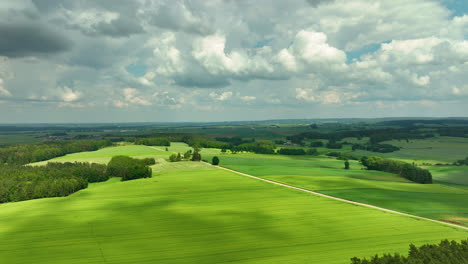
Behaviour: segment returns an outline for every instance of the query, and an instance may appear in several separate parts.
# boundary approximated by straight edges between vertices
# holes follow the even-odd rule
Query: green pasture
[[[426,163],[436,164],[437,163],[452,163],[457,160],[464,159],[468,156],[468,138],[450,137],[435,137],[437,138],[419,139],[413,139],[408,142],[405,140],[395,140],[383,142],[384,143],[393,145],[402,148],[401,150],[389,153],[377,153],[359,150],[351,153],[360,156],[378,156],[395,159],[403,160],[409,162],[415,162],[419,164]]]
[[[455,184],[464,185],[468,186],[468,166],[455,166],[451,165],[453,166],[431,166],[426,168],[431,171],[434,180],[444,182]]]
[[[115,178],[103,183],[91,184],[89,188],[67,197],[42,199],[0,205],[0,263],[18,264],[29,263],[39,264],[140,263],[271,263],[348,263],[352,256],[364,257],[377,253],[392,252],[407,253],[408,244],[434,243],[442,239],[462,240],[468,238],[468,231],[435,223],[345,203],[274,185],[212,167],[203,163],[188,162],[168,163],[164,162],[153,166],[154,178],[122,182]],[[112,150],[105,150],[109,156],[123,154],[125,146]],[[103,156],[82,153],[87,158],[102,161]],[[335,167],[339,165],[322,160],[324,166]],[[156,154],[140,148],[143,156]],[[134,156],[136,148],[125,149]]]
[[[167,158],[172,152],[167,152],[161,147],[151,147],[139,145],[122,145],[124,146],[110,147],[104,148],[96,151],[75,153],[52,159],[48,161],[34,163],[30,165],[40,165],[44,164],[48,162],[89,162],[100,163],[104,164],[108,163],[113,156],[123,155],[138,158],[152,157],[159,158]]]
[[[40,133],[32,134],[33,133],[29,133],[13,132],[15,133],[9,132],[11,133],[0,133],[0,145],[4,145],[23,144],[38,143],[42,140],[41,139],[37,137],[43,134]]]
[[[351,170],[344,170],[343,161],[325,157],[290,156],[274,155],[242,154],[228,154],[220,156],[220,165],[232,169],[253,175],[258,176],[342,198],[374,205],[434,219],[456,222],[462,224],[468,224],[468,188],[460,185],[449,185],[441,183],[426,185],[414,183],[395,175],[381,172],[364,170],[360,164],[351,160]]]

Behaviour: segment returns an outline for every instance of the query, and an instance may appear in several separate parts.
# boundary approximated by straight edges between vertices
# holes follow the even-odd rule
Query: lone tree
[[[219,165],[219,158],[216,156],[215,155],[212,159],[212,165]]]
[[[350,164],[348,160],[347,159],[344,163],[345,167],[344,169],[349,170],[350,168]]]
[[[192,156],[192,161],[201,161],[202,157],[201,159],[200,149],[196,147],[195,146]]]

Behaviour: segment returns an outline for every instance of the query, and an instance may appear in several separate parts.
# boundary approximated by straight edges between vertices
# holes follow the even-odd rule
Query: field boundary
[[[259,180],[280,186],[301,191],[315,195],[351,204],[365,207],[375,209],[382,211],[405,216],[417,219],[424,220],[449,226],[462,229],[468,230],[468,227],[446,222],[428,218],[410,214],[397,211],[381,207],[359,202],[349,200],[329,195],[324,194],[303,188],[298,187],[267,179],[266,179],[248,174],[227,168],[220,166],[214,166],[209,163],[205,162],[204,163],[212,167],[214,167],[235,173],[240,175]]]

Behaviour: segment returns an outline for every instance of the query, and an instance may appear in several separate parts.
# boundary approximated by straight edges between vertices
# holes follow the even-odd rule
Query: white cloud
[[[67,87],[64,87],[60,89],[60,95],[61,99],[65,102],[74,102],[78,100],[82,97],[82,95],[81,93],[77,91],[73,91],[73,90]]]
[[[232,92],[228,91],[229,92],[224,92],[220,93],[212,92],[209,94],[211,98],[212,98],[218,101],[225,101],[231,98],[233,94]]]
[[[138,95],[138,90],[134,88],[127,88],[123,89],[123,95],[126,102],[131,104],[147,106],[151,105],[151,103],[147,100]],[[124,104],[114,102],[114,106],[115,105],[118,107],[122,107]]]
[[[120,100],[114,100],[113,103],[114,106],[120,108],[124,108],[129,106],[129,104],[124,102]]]
[[[11,94],[5,87],[4,89],[3,82],[4,82],[3,79],[0,78],[0,96],[7,96],[7,97],[11,96]]]
[[[255,101],[256,99],[256,97],[254,96],[240,96],[240,99],[243,101],[248,102]]]

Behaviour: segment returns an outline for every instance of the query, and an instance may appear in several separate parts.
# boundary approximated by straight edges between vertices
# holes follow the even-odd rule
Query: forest
[[[0,149],[0,164],[12,164],[23,165],[35,162],[43,161],[68,154],[86,151],[94,151],[104,147],[112,146],[112,142],[109,140],[76,140],[74,141],[58,141],[46,142],[38,144],[27,144],[7,146]]]
[[[152,172],[149,166],[155,164],[154,158],[136,159],[124,156],[115,156],[107,166],[106,165],[91,163],[81,163],[77,162],[73,163],[68,162],[64,163],[49,163],[44,166],[33,166],[11,165],[4,164],[0,166],[0,203],[11,202],[50,197],[58,197],[67,196],[79,190],[87,188],[88,183],[107,181],[110,177],[121,177],[122,181],[151,177]]]
[[[427,244],[417,247],[412,244],[410,245],[408,257],[397,254],[385,254],[381,256],[376,255],[368,259],[362,259],[355,257],[351,259],[351,264],[459,264],[468,263],[468,239],[460,242],[444,240],[437,244]]]
[[[409,180],[417,183],[426,184],[432,184],[432,177],[431,173],[427,170],[418,167],[413,164],[411,164],[399,161],[384,159],[380,157],[374,157],[362,157],[360,161],[367,169],[371,170],[375,170],[393,173],[397,174]]]

